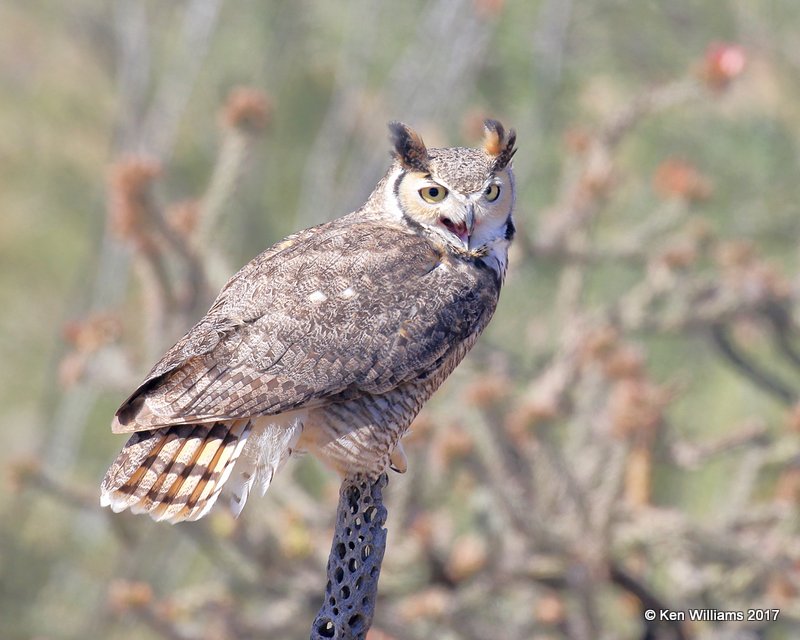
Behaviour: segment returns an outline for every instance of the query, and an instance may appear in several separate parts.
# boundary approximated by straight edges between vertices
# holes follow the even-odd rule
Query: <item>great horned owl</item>
[[[426,401],[464,357],[493,315],[506,270],[509,245],[514,235],[513,210],[515,191],[511,162],[516,135],[496,121],[487,120],[483,148],[427,148],[418,134],[402,123],[390,123],[394,162],[361,208],[336,220],[293,234],[256,257],[229,280],[206,315],[167,352],[115,414],[113,433],[132,434],[102,482],[101,504],[118,512],[127,508],[170,522],[200,519],[222,495],[237,516],[254,486],[264,493],[276,473],[293,452],[308,451],[342,475],[360,473],[376,478],[388,465],[403,472],[407,464],[399,440]]]

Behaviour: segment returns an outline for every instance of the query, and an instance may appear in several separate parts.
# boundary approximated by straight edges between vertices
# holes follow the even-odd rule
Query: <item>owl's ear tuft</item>
[[[393,156],[399,160],[404,167],[410,170],[425,173],[429,173],[429,156],[425,145],[420,135],[404,123],[394,121],[389,123],[390,139],[394,147]]]
[[[488,119],[484,121],[484,136],[483,143],[485,152],[493,157],[499,155],[502,149],[505,132],[503,125],[497,120]]]
[[[485,128],[484,141],[483,141],[485,153],[495,157],[493,165],[493,171],[496,172],[501,170],[507,166],[516,152],[515,144],[516,140],[516,132],[512,129],[506,132],[502,124],[498,120],[487,119],[484,123]]]

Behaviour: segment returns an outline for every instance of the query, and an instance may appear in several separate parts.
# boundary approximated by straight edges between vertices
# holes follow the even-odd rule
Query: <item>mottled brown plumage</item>
[[[294,451],[309,451],[341,474],[360,472],[376,477],[388,464],[405,471],[405,459],[398,441],[424,403],[461,360],[493,315],[505,271],[508,246],[513,235],[513,176],[508,165],[513,151],[513,131],[507,137],[500,123],[490,121],[486,130],[497,142],[482,149],[426,149],[420,137],[404,124],[392,123],[395,161],[363,207],[341,218],[297,233],[260,254],[229,280],[207,314],[165,354],[116,414],[113,432],[133,434],[103,480],[101,502],[117,511],[127,508],[173,522],[202,518],[224,490],[234,513],[239,513],[253,485],[265,491],[273,476]]]

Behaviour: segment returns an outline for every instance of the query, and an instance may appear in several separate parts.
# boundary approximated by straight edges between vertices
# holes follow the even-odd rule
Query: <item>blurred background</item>
[[[391,476],[387,492],[389,538],[371,640],[462,639],[778,639],[799,637],[800,365],[800,6],[794,1],[471,0],[227,2],[221,0],[68,2],[6,0],[0,6],[0,421],[0,637],[9,639],[112,638],[305,638],[322,597],[339,481],[311,459],[294,460],[237,521],[221,511],[198,523],[171,526],[98,508],[99,481],[125,439],[109,432],[110,417],[160,354],[202,314],[223,281],[247,260],[291,231],[346,213],[360,204],[389,164],[386,121],[399,118],[420,130],[429,146],[478,143],[487,115],[517,129],[518,235],[500,307],[480,343],[420,415],[408,439],[409,472]],[[755,611],[748,622],[645,622],[644,609]]]

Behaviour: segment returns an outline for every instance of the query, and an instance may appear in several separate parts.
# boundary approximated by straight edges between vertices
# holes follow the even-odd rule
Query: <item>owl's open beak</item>
[[[448,231],[457,237],[461,242],[465,251],[470,251],[470,242],[474,227],[475,218],[474,209],[474,205],[466,205],[466,209],[463,220],[458,220],[457,222],[450,218],[441,218],[442,223]]]

